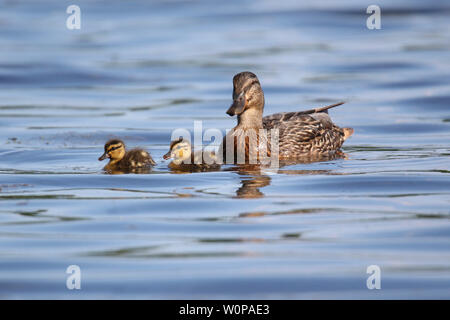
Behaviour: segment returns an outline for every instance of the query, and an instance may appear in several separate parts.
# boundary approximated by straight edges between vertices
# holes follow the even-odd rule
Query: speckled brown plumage
[[[125,156],[120,162],[120,166],[126,167],[129,168],[137,168],[142,167],[151,166],[156,164],[148,152],[143,149],[139,148],[134,148],[134,149],[127,151],[127,152]]]
[[[329,122],[325,120],[317,119],[314,116],[290,112],[292,113],[283,113],[271,115],[263,118],[263,127],[268,130],[275,129],[279,129],[279,152],[280,158],[302,157],[307,155],[333,153],[340,149],[346,138],[346,130],[351,131],[347,128],[343,129],[333,124],[330,118]]]

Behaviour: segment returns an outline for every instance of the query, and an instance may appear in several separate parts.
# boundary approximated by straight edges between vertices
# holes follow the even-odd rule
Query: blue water
[[[81,9],[81,30],[66,29],[68,1],[0,1],[0,299],[30,298],[115,298],[261,298],[287,299],[364,298],[450,298],[450,6],[447,1],[380,1],[382,30],[366,29],[368,2],[347,0],[303,3],[299,1],[76,1]],[[231,102],[232,76],[247,69],[259,75],[266,97],[265,114],[306,109],[344,100],[348,103],[329,112],[336,124],[356,130],[343,147],[348,159],[285,166],[278,171],[244,172],[228,167],[216,172],[178,174],[170,171],[161,156],[167,152],[172,130],[180,127],[193,131],[194,121],[202,121],[203,128],[232,129],[236,120],[224,114]],[[158,164],[150,174],[106,175],[97,159],[103,153],[103,144],[111,137],[120,137],[130,146],[147,147]],[[66,289],[66,268],[73,264],[81,267],[81,290]],[[367,266],[378,265],[381,270],[381,290],[367,290]]]

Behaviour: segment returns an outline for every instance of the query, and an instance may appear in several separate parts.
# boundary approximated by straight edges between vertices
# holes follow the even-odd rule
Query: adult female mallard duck
[[[131,150],[127,151],[125,145],[123,141],[118,139],[112,139],[107,142],[104,147],[104,154],[97,160],[101,161],[110,158],[109,163],[103,169],[110,172],[132,172],[138,169],[148,168],[156,164],[148,152],[143,149],[139,148],[135,148]]]
[[[249,153],[253,152],[257,154],[258,160],[260,156],[267,156],[259,152],[266,152],[269,157],[271,153],[271,129],[278,129],[278,145],[279,159],[287,159],[311,157],[336,154],[346,139],[353,134],[353,128],[340,128],[334,124],[328,114],[327,109],[343,104],[339,103],[326,107],[297,112],[291,112],[279,113],[263,117],[264,101],[264,94],[257,76],[251,72],[241,72],[233,77],[233,103],[226,113],[231,116],[237,115],[238,125],[230,131],[223,140],[221,147],[223,154],[223,161],[229,163],[226,157],[227,152],[226,141],[234,142],[234,163],[240,150],[245,150],[245,163],[248,163]],[[257,143],[252,146],[249,142],[253,135]],[[267,135],[260,134],[260,129],[266,129]],[[260,149],[261,144],[266,144],[267,148]]]
[[[162,157],[166,160],[173,159],[173,160],[168,167],[176,171],[201,171],[216,170],[220,168],[220,165],[216,163],[216,156],[214,152],[205,152],[201,150],[194,152],[191,145],[189,141],[182,138],[180,138],[171,142],[169,151]]]

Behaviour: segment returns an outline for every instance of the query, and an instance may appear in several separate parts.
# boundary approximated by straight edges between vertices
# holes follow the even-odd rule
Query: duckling
[[[143,168],[147,168],[156,164],[148,152],[143,149],[139,148],[135,148],[131,150],[127,151],[125,145],[123,141],[118,139],[111,139],[105,144],[104,148],[105,152],[98,160],[101,161],[110,158],[109,162],[104,168],[104,170],[109,171],[132,171],[136,169]]]
[[[216,170],[220,168],[220,165],[216,163],[217,160],[214,152],[204,152],[201,150],[193,152],[192,147],[189,141],[182,138],[180,138],[171,142],[169,151],[162,157],[166,160],[173,158],[173,161],[169,164],[169,168],[180,171],[201,171]]]
[[[328,109],[343,104],[343,102],[326,107],[297,112],[291,112],[279,113],[263,117],[264,101],[264,94],[257,76],[253,73],[246,71],[235,75],[233,79],[233,102],[226,114],[237,117],[237,126],[229,132],[222,142],[221,146],[224,162],[226,158],[226,142],[227,138],[234,140],[235,158],[236,162],[236,148],[245,148],[245,154],[246,164],[249,152],[256,152],[259,160],[261,150],[256,145],[250,151],[248,132],[256,136],[256,140],[267,145],[266,150],[262,149],[269,157],[271,152],[270,142],[271,138],[271,129],[278,129],[279,135],[278,147],[279,159],[285,159],[300,158],[321,155],[333,154],[338,151],[346,139],[352,135],[354,131],[352,128],[340,128],[334,124],[328,114]],[[258,133],[260,129],[267,129],[267,137]]]

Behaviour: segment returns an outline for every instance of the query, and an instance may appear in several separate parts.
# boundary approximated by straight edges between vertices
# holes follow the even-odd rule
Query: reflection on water
[[[264,196],[264,193],[259,189],[269,185],[271,180],[269,176],[261,175],[259,176],[241,177],[241,184],[242,184],[240,188],[236,190],[236,198],[259,198]],[[247,172],[239,172],[240,175],[245,175],[250,174]]]
[[[450,135],[449,6],[441,1],[378,2],[382,10],[382,30],[367,30],[364,4],[351,0],[318,4],[262,0],[257,2],[161,1],[109,2],[78,1],[82,11],[82,30],[70,31],[65,28],[65,8],[53,1],[0,2],[1,45],[0,59],[0,298],[415,298],[450,298],[449,141]],[[192,132],[194,121],[201,120],[204,128],[234,128],[235,120],[224,114],[231,103],[232,75],[248,69],[258,75],[266,94],[265,116],[276,112],[304,110],[344,100],[348,103],[329,112],[336,125],[355,128],[355,133],[344,145],[344,154],[332,158],[282,162],[279,169],[226,165],[217,170],[172,170],[161,157],[167,152],[173,128],[186,128]],[[97,159],[105,141],[118,136],[149,151],[157,164],[151,171],[115,172],[106,175]],[[65,289],[67,265],[78,264],[82,271],[82,290],[75,292]],[[382,291],[366,290],[366,266],[378,264],[382,271]]]
[[[331,170],[296,170],[282,169],[286,167],[303,164],[310,164],[323,161],[329,161],[339,159],[348,159],[348,154],[341,152],[330,155],[316,155],[295,159],[286,160],[288,159],[279,160],[279,168],[266,167],[259,165],[240,165],[229,168],[227,170],[235,172],[240,176],[241,186],[236,191],[236,198],[260,198],[264,196],[264,194],[260,189],[271,184],[271,177],[263,173],[266,170],[272,173],[295,175],[333,174],[339,174],[337,173],[332,173]]]
[[[120,174],[148,174],[152,172],[152,168],[150,167],[142,167],[138,168],[118,168],[105,170],[105,173],[108,174],[115,174],[113,175]]]

